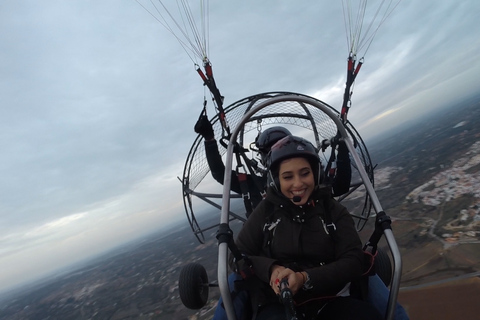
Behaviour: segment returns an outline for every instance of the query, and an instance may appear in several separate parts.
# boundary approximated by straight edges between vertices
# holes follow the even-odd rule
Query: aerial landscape
[[[228,140],[249,107],[274,93],[298,93],[329,104],[346,124],[354,146],[375,188],[375,199],[369,198],[360,180],[359,166],[353,163],[354,178],[349,193],[338,197],[356,220],[361,241],[367,241],[374,228],[375,211],[384,211],[391,219],[394,238],[403,257],[398,299],[412,319],[477,319],[480,312],[480,112],[480,30],[478,26],[479,1],[366,1],[243,1],[239,2],[178,0],[92,1],[3,1],[0,12],[0,75],[1,117],[0,150],[0,320],[22,319],[168,319],[211,320],[219,297],[217,285],[217,229],[223,204],[221,170],[212,172],[205,156],[207,137],[196,125],[203,116],[210,123],[225,163]],[[244,161],[264,174],[265,164],[254,141],[276,122],[310,141],[314,136],[325,165],[337,140],[338,128],[326,125],[320,113],[316,131],[308,132],[309,109],[302,105],[301,117],[293,118],[288,103],[272,110],[275,117],[259,116],[241,130],[240,144],[245,153]],[[204,265],[211,283],[207,304],[191,311],[181,303],[181,271],[192,262]],[[232,235],[238,235],[247,211],[239,193],[230,203]],[[383,237],[379,243],[383,253],[391,250]],[[335,166],[342,162],[339,147]],[[244,170],[238,156],[236,170]],[[205,228],[198,234],[195,223]]]
[[[423,119],[391,137],[374,142],[369,151],[375,164],[375,187],[383,208],[392,219],[392,227],[402,255],[403,268],[399,300],[409,312],[411,319],[425,319],[433,316],[437,319],[452,319],[453,315],[462,315],[462,319],[473,319],[480,308],[472,302],[480,297],[480,192],[480,128],[476,125],[480,119],[480,99],[476,97]],[[3,297],[0,306],[0,319],[211,319],[219,294],[218,290],[211,287],[208,304],[202,310],[189,310],[181,304],[178,291],[178,278],[181,267],[190,262],[199,262],[205,266],[210,280],[216,279],[216,247],[215,230],[206,236],[206,244],[199,244],[186,221],[173,228],[165,230],[91,261],[76,271],[60,275]],[[361,233],[362,238],[368,237],[372,229],[370,221]],[[237,231],[241,224],[232,223],[232,228]],[[219,219],[213,215],[201,219]],[[432,299],[418,299],[419,294]],[[453,302],[458,308],[451,308]]]

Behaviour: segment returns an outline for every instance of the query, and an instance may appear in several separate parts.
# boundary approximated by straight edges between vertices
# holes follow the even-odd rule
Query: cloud
[[[0,251],[0,260],[3,270],[0,280],[4,285],[2,290],[6,290],[18,284],[20,278],[24,283],[49,275],[54,270],[67,268],[93,256],[98,255],[107,250],[164,228],[184,217],[183,210],[183,205],[180,198],[180,183],[177,181],[178,188],[173,188],[175,178],[170,174],[161,173],[144,179],[134,185],[124,194],[94,205],[92,209],[86,212],[72,213],[32,228],[27,227],[9,231],[5,230],[0,240],[2,247]],[[12,278],[12,274],[23,275],[19,278]],[[169,199],[179,199],[173,202]]]

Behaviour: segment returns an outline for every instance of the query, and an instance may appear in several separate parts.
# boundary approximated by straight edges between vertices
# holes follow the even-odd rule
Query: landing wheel
[[[392,267],[390,259],[387,253],[382,249],[378,248],[376,258],[375,256],[375,261],[374,265],[375,267],[375,271],[387,287],[390,285],[392,278]]]
[[[206,305],[208,297],[209,290],[208,277],[205,268],[201,264],[195,263],[190,263],[183,267],[180,273],[179,280],[179,292],[182,303],[189,309],[199,309]]]

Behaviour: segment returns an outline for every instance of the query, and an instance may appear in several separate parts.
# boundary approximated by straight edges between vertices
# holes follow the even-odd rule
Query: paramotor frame
[[[253,116],[241,129],[237,142],[241,147],[249,144],[245,139],[248,134],[253,135],[262,128],[274,125],[284,125],[289,127],[293,132],[298,131],[303,136],[312,140],[327,163],[329,149],[325,150],[325,143],[335,138],[338,132],[336,124],[322,112],[308,104],[291,101],[278,103],[262,110]],[[201,191],[201,183],[210,171],[207,163],[203,138],[199,135],[195,140],[187,156],[181,181],[184,205],[187,218],[194,234],[200,243],[205,243],[204,232],[218,226],[218,224],[201,226],[197,218],[193,199],[197,198],[211,205],[220,211],[222,206],[213,200],[222,198],[221,193],[206,193]],[[352,180],[349,192],[338,198],[349,210],[356,221],[358,232],[364,227],[370,215],[372,207],[371,201],[363,186],[363,182],[359,173],[359,169],[355,161],[351,161],[352,171]],[[302,94],[289,92],[269,92],[250,96],[234,103],[225,108],[225,112],[233,129],[236,127],[245,114],[264,101],[280,96],[307,97],[324,106],[339,117],[341,116],[334,108],[319,100]],[[344,126],[354,146],[355,152],[358,156],[371,184],[374,184],[373,166],[367,149],[363,140],[351,123],[347,120]],[[237,220],[245,221],[245,209],[229,208],[229,220]],[[218,113],[211,121],[216,137],[221,137],[222,129]],[[220,155],[226,154],[227,144],[218,143]],[[261,176],[263,168],[259,166],[257,171],[249,173]],[[230,193],[230,198],[240,198],[240,194]]]
[[[330,123],[335,126],[341,138],[343,138],[348,149],[357,168],[366,193],[370,200],[372,206],[381,219],[377,219],[378,226],[381,226],[380,234],[377,234],[377,228],[370,239],[374,242],[378,242],[380,236],[384,235],[393,259],[393,275],[385,318],[389,320],[394,318],[394,312],[400,286],[400,282],[402,271],[401,255],[390,226],[390,218],[386,216],[377,197],[372,183],[352,139],[349,132],[336,111],[332,108],[320,101],[307,96],[296,94],[291,94],[283,95],[279,95],[265,100],[258,104],[251,110],[246,113],[243,118],[238,121],[237,125],[232,132],[226,153],[225,169],[225,173],[231,172],[233,163],[233,151],[235,143],[241,133],[255,115],[269,114],[269,110],[276,110],[280,105],[280,109],[286,105],[300,107],[308,106],[312,114],[323,113],[322,124]],[[218,284],[228,318],[229,319],[235,319],[235,315],[227,279],[228,273],[227,263],[228,259],[229,245],[227,241],[222,241],[219,237],[218,252]],[[222,202],[220,220],[220,227],[224,229],[228,229],[229,220],[230,198],[231,175],[225,174],[223,186]],[[385,218],[386,226],[381,220]]]

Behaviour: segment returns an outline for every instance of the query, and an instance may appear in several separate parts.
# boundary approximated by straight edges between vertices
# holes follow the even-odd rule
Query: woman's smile
[[[279,176],[280,188],[283,195],[293,201],[297,205],[302,205],[306,203],[314,189],[314,179],[312,170],[309,161],[301,157],[296,157],[285,160],[281,162],[279,170]]]

